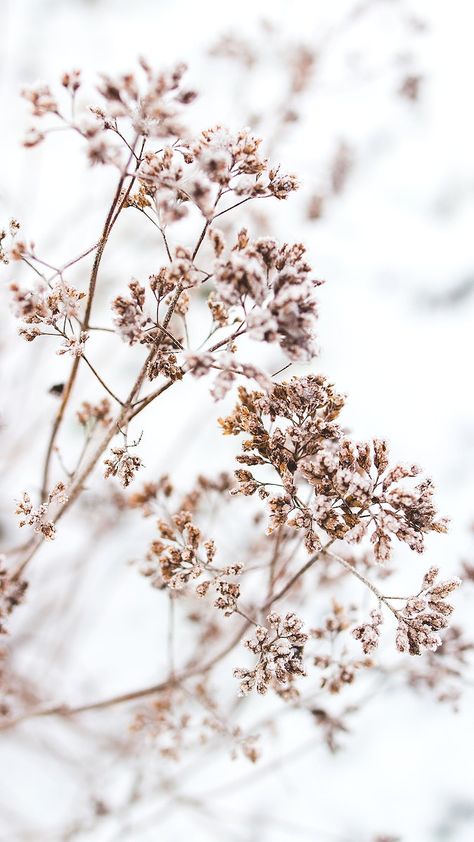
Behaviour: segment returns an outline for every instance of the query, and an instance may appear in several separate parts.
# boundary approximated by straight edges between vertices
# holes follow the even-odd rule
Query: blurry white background
[[[101,198],[111,176],[88,168],[76,143],[60,133],[38,149],[25,151],[19,142],[28,123],[19,88],[39,79],[50,82],[76,66],[88,73],[134,70],[137,54],[159,68],[183,59],[200,97],[192,113],[197,129],[223,122],[237,129],[246,124],[264,137],[271,157],[299,176],[303,189],[273,212],[270,232],[285,240],[306,242],[316,274],[328,282],[320,289],[320,357],[315,365],[349,395],[345,419],[356,437],[386,436],[396,457],[421,464],[435,480],[440,511],[453,519],[448,536],[428,541],[428,560],[453,573],[474,553],[474,439],[472,385],[474,291],[473,238],[474,208],[472,3],[402,0],[283,2],[193,3],[183,0],[0,0],[0,101],[1,105],[0,224],[14,216],[22,221],[23,232],[58,264],[96,240],[104,210]],[[392,693],[367,706],[339,754],[329,755],[317,734],[311,742],[297,720],[265,747],[265,755],[257,769],[229,763],[225,754],[197,768],[184,767],[181,799],[167,808],[163,785],[134,819],[107,816],[92,827],[73,828],[73,819],[81,815],[81,786],[99,782],[111,803],[120,803],[121,774],[87,749],[74,730],[33,722],[1,739],[0,839],[183,840],[187,838],[273,842],[295,839],[371,842],[376,833],[398,834],[404,842],[467,842],[474,838],[473,693],[468,685],[457,713],[428,697]],[[162,664],[156,649],[161,620],[154,616],[155,596],[127,565],[137,533],[118,530],[115,556],[99,544],[82,580],[83,596],[70,619],[77,640],[59,670],[50,664],[51,699],[93,698],[151,682]],[[2,438],[1,526],[11,544],[13,501],[36,476],[54,402],[48,387],[64,378],[65,360],[23,343],[9,314],[3,280],[0,342]],[[178,413],[190,416],[178,393],[156,419],[156,442],[143,442],[160,471],[168,470],[179,452],[182,475],[215,464],[226,450],[207,451],[208,430],[221,410],[207,403],[192,405],[200,429],[194,441],[184,443],[185,424],[175,424],[167,451],[155,453],[160,431]],[[108,300],[112,284],[152,271],[153,241],[130,225],[104,263],[102,296]],[[315,56],[310,81],[295,103],[298,119],[281,121],[280,103],[286,100],[291,52],[302,45]],[[91,539],[80,532],[54,548],[55,572],[62,552],[80,566],[82,543]],[[58,634],[53,606],[38,618],[38,636],[51,643]],[[236,61],[209,52],[229,32],[239,47]],[[472,629],[469,585],[458,599],[458,620]],[[194,811],[185,800],[215,790],[207,812]],[[99,610],[87,587],[108,593]],[[49,574],[46,553],[32,579]],[[56,827],[71,820],[70,836],[56,836]],[[418,558],[400,553],[401,564],[419,566]],[[45,669],[30,656],[26,672]],[[107,730],[107,722],[96,719],[93,727]]]

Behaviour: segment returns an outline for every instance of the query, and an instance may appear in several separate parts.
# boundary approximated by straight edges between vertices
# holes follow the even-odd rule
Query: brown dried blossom
[[[399,622],[396,639],[397,649],[401,652],[407,652],[412,655],[420,655],[424,649],[434,651],[440,647],[442,642],[439,632],[448,626],[448,617],[453,613],[453,606],[444,600],[461,585],[461,580],[457,577],[436,584],[439,571],[437,567],[431,567],[423,578],[421,589],[416,595],[407,600],[402,610],[398,612]]]
[[[175,590],[181,590],[191,581],[199,577],[203,571],[203,567],[207,564],[212,564],[214,553],[214,547],[212,543],[208,544],[204,549],[204,559],[200,559],[198,554],[203,542],[200,529],[193,523],[191,513],[185,510],[181,510],[173,516],[171,521],[158,520],[157,526],[160,537],[152,542],[140,572],[149,579],[153,587],[161,588],[167,586]]]
[[[41,281],[37,282],[33,288],[29,289],[20,287],[17,283],[11,283],[10,290],[12,295],[14,315],[21,321],[29,325],[57,326],[61,321],[73,319],[80,320],[79,302],[85,297],[85,293],[81,292],[59,280],[49,286]]]
[[[220,327],[225,327],[229,322],[229,308],[219,299],[217,293],[212,290],[207,299],[207,304],[212,316],[213,322]]]
[[[365,654],[370,654],[377,648],[380,634],[380,626],[383,622],[383,618],[382,613],[378,610],[375,609],[370,612],[371,622],[369,623],[364,623],[355,627],[352,632],[353,637],[359,641]]]
[[[59,356],[68,353],[74,357],[80,357],[84,352],[85,344],[89,337],[88,333],[84,331],[80,331],[79,337],[73,336],[65,338],[62,344],[56,352]]]
[[[59,117],[63,125],[68,126],[81,134],[88,143],[88,156],[91,163],[110,164],[119,164],[121,159],[118,146],[114,148],[108,137],[109,132],[119,136],[118,120],[127,120],[134,132],[147,138],[169,138],[183,135],[184,128],[181,120],[182,108],[194,100],[196,93],[183,87],[182,80],[187,66],[179,64],[167,72],[156,73],[145,60],[140,60],[142,74],[126,73],[114,78],[104,73],[95,89],[101,104],[90,105],[86,113],[80,113],[72,120],[61,109],[59,101],[48,86],[40,83],[22,91],[24,98],[31,104],[33,116],[42,120],[49,116]],[[80,73],[76,70],[62,75],[60,84],[73,100],[81,83]],[[35,145],[42,140],[51,129],[48,125],[40,132],[35,124],[29,131],[25,145]]]
[[[35,510],[28,493],[24,492],[22,499],[19,501],[15,513],[21,518],[18,525],[22,527],[26,525],[33,526],[35,532],[41,534],[44,539],[51,540],[55,539],[56,529],[53,521],[47,519],[50,507],[61,504],[67,501],[66,487],[63,482],[58,482],[48,495],[47,500]]]
[[[160,226],[165,226],[178,221],[187,214],[187,203],[189,196],[186,190],[187,180],[185,176],[185,160],[179,152],[171,147],[166,147],[161,153],[147,152],[142,161],[139,168],[140,190],[133,200],[133,204],[140,209],[154,202]],[[210,188],[206,194],[210,196]]]
[[[238,582],[230,581],[226,578],[230,576],[234,577],[240,575],[243,570],[243,566],[239,564],[235,564],[222,569],[211,579],[207,579],[196,586],[196,593],[198,597],[205,597],[211,588],[215,590],[217,595],[213,605],[223,612],[224,616],[228,617],[238,610],[238,602],[240,595],[240,585]]]
[[[240,592],[240,583],[231,580],[243,573],[243,566],[237,563],[220,568],[215,565],[216,546],[214,541],[205,539],[199,527],[194,523],[191,511],[181,508],[171,518],[158,520],[157,525],[159,538],[152,541],[140,572],[149,579],[153,587],[160,588],[167,587],[176,591],[181,591],[189,584],[206,573],[209,577],[202,580],[195,588],[196,595],[201,598],[205,597],[211,589],[216,592],[215,607],[223,611],[225,616],[229,616],[236,610]],[[166,488],[152,488],[153,499],[157,499],[159,491],[166,492]],[[145,500],[145,516],[149,513],[147,509],[149,498]]]
[[[105,427],[111,422],[111,405],[109,399],[105,398],[95,405],[87,401],[83,401],[80,408],[76,413],[79,423],[83,426],[94,426],[98,424]]]
[[[111,448],[112,457],[103,461],[106,467],[104,474],[105,479],[111,476],[117,477],[120,483],[124,488],[128,487],[134,479],[137,471],[144,465],[140,457],[129,452],[129,446],[125,443],[124,445]]]
[[[190,372],[194,377],[200,378],[215,370],[219,371],[210,389],[211,396],[217,401],[222,400],[233,386],[238,376],[251,380],[255,380],[261,387],[267,390],[271,387],[272,381],[265,372],[252,364],[239,362],[233,352],[222,352],[215,354],[206,352],[198,354],[194,353],[186,355],[187,365]]]
[[[195,269],[191,250],[182,246],[178,246],[174,251],[174,255],[170,261],[169,265],[162,270],[161,281],[164,277],[166,288],[170,291],[175,289],[179,285],[181,289],[189,289],[198,285],[202,280],[202,273]]]
[[[253,304],[246,320],[250,337],[261,341],[278,343],[291,360],[307,360],[315,355],[315,326],[317,318],[317,305],[313,290],[322,282],[311,277],[311,268],[304,258],[305,248],[300,244],[278,246],[275,240],[262,238],[250,243],[245,229],[239,233],[236,244],[229,257],[217,260],[214,268],[215,288],[218,299],[228,307],[244,306],[246,301]]]
[[[278,167],[270,167],[268,160],[260,155],[261,140],[253,136],[245,129],[233,134],[221,126],[217,126],[202,132],[200,137],[191,147],[191,154],[207,177],[222,188],[231,186],[236,195],[257,198],[272,196],[279,199],[286,199],[289,193],[297,189],[298,183],[294,175],[280,175]]]
[[[424,480],[411,490],[397,484],[402,480],[416,476],[420,472],[417,467],[396,466],[388,471],[388,449],[386,443],[377,439],[371,444],[363,442],[355,443],[343,436],[340,428],[335,422],[345,402],[322,377],[310,376],[275,385],[268,396],[262,393],[240,390],[240,399],[232,415],[220,421],[225,434],[251,433],[251,437],[243,442],[244,453],[237,460],[249,466],[268,465],[277,472],[284,496],[270,500],[272,528],[286,523],[306,531],[310,551],[316,541],[314,536],[322,530],[332,539],[344,539],[350,542],[360,542],[372,526],[371,539],[377,561],[382,562],[391,558],[391,535],[395,536],[418,552],[422,552],[424,534],[430,531],[446,532],[446,521],[438,518],[433,502],[433,486],[430,480]],[[251,472],[236,473],[240,484],[243,480],[246,494],[270,484],[256,480]],[[311,493],[309,503],[305,505],[300,501],[307,495],[308,486]],[[281,419],[281,427],[274,422]]]
[[[44,84],[38,83],[38,84],[22,90],[22,95],[31,105],[31,112],[34,117],[42,117],[47,114],[57,114],[59,108],[58,104],[51,91],[49,86]]]
[[[179,365],[177,356],[168,348],[158,349],[156,357],[150,362],[147,368],[148,379],[152,381],[154,380],[161,375],[172,382],[183,379],[184,373],[183,368]]]
[[[157,496],[159,487],[159,483],[144,483],[142,489],[131,494],[127,502],[129,507],[133,509],[141,509],[144,517],[148,517],[152,515],[154,510],[154,506]]]
[[[160,226],[165,226],[177,221],[187,214],[189,202],[193,203],[208,221],[212,221],[216,205],[224,190],[249,199],[271,197],[284,199],[298,186],[295,177],[290,175],[280,176],[278,167],[272,167],[259,153],[260,141],[249,134],[246,130],[234,134],[219,126],[203,132],[199,138],[186,145],[182,142],[166,147],[159,152],[146,152],[138,170],[138,177],[148,196],[152,198]],[[144,193],[140,193],[129,203],[140,209],[151,203],[143,200]]]
[[[117,296],[112,303],[112,309],[115,314],[114,321],[120,335],[129,345],[133,345],[138,342],[142,341],[144,331],[151,322],[149,318],[145,315],[143,310],[145,301],[145,288],[140,285],[137,281],[131,281],[129,285],[130,293],[130,297]]]
[[[374,667],[373,661],[369,658],[361,659],[352,657],[347,650],[345,643],[346,633],[351,624],[351,616],[353,612],[333,599],[331,611],[327,616],[322,626],[311,629],[311,636],[318,641],[317,653],[314,658],[314,664],[321,672],[320,687],[332,695],[339,694],[345,686],[353,684],[359,670]],[[326,643],[326,647],[322,647],[321,643]]]
[[[80,88],[81,84],[81,71],[77,69],[72,70],[64,73],[61,79],[61,84],[69,91],[74,94]]]
[[[258,656],[258,662],[253,669],[238,668],[234,670],[234,676],[240,680],[240,695],[247,695],[254,689],[262,696],[271,688],[280,693],[298,693],[293,686],[294,679],[307,675],[303,664],[304,648],[309,636],[302,631],[304,623],[293,613],[288,613],[284,618],[273,612],[266,617],[267,626],[255,626],[255,639],[247,639],[244,644],[252,653]]]

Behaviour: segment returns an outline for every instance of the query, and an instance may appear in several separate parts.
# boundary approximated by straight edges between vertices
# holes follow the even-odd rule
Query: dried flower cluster
[[[53,521],[48,519],[50,507],[67,502],[66,488],[64,483],[60,481],[54,487],[48,495],[47,500],[35,509],[27,492],[24,493],[22,498],[17,505],[16,514],[21,518],[18,525],[21,527],[28,525],[33,527],[35,532],[40,534],[45,540],[54,540],[56,529]]]
[[[308,360],[315,355],[314,335],[317,312],[314,289],[321,282],[311,277],[311,268],[304,258],[305,249],[302,244],[285,245],[279,248],[275,240],[262,238],[250,243],[247,231],[243,229],[239,232],[236,244],[227,259],[220,258],[213,269],[216,280],[216,294],[226,307],[242,307],[244,312],[251,307],[246,320],[249,335],[257,341],[278,342],[291,360]]]
[[[371,622],[359,625],[352,631],[353,636],[355,639],[360,641],[364,654],[370,654],[377,648],[380,634],[380,627],[383,622],[383,616],[380,610],[375,609],[370,612]]]
[[[284,618],[273,612],[266,617],[267,626],[256,626],[254,639],[245,640],[245,646],[259,659],[253,669],[236,668],[233,675],[240,680],[240,693],[245,696],[255,688],[258,694],[264,695],[270,686],[288,698],[293,697],[295,691],[293,685],[295,678],[306,675],[303,663],[304,647],[309,635],[302,631],[303,623],[294,613],[289,613]]]
[[[117,477],[123,487],[126,488],[133,480],[137,471],[139,470],[143,463],[139,456],[130,453],[126,442],[124,445],[111,448],[112,456],[104,461],[106,468],[104,475],[106,479],[111,476]]]
[[[403,480],[417,476],[419,468],[397,465],[389,470],[388,449],[385,441],[354,442],[344,436],[336,421],[345,401],[323,377],[310,375],[275,385],[268,393],[250,392],[242,386],[239,391],[239,401],[233,413],[220,421],[226,435],[248,434],[238,461],[248,466],[271,466],[273,473],[268,481],[258,479],[248,470],[237,470],[238,492],[249,496],[258,490],[261,497],[268,498],[272,529],[288,524],[304,531],[308,551],[320,548],[324,534],[332,541],[339,539],[358,543],[369,533],[376,559],[381,563],[391,558],[392,535],[407,543],[412,549],[422,553],[424,534],[431,531],[446,532],[446,521],[438,518],[432,501],[433,487],[428,479],[410,489],[398,484]],[[281,495],[270,497],[266,486],[280,485]]]
[[[407,600],[403,609],[399,614],[399,624],[397,632],[397,647],[399,651],[417,655],[421,654],[423,649],[436,650],[441,644],[440,631],[448,626],[448,617],[453,613],[453,605],[445,601],[447,596],[459,587],[461,580],[457,577],[438,584],[436,582],[439,572],[438,568],[432,566],[423,578],[421,589],[417,595]]]
[[[314,657],[314,665],[322,672],[320,686],[332,695],[339,694],[345,686],[353,684],[359,670],[374,667],[374,662],[369,658],[354,658],[348,651],[346,643],[347,630],[351,627],[351,610],[336,601],[332,601],[331,611],[326,617],[323,625],[311,630],[311,635],[317,642],[317,653]],[[365,654],[370,654],[372,649],[364,647]],[[357,629],[353,631],[353,636],[357,637]]]
[[[230,616],[237,608],[237,604],[240,594],[240,585],[233,580],[243,572],[243,564],[236,563],[222,567],[217,567],[215,559],[216,547],[214,540],[204,540],[200,529],[193,521],[193,516],[190,510],[181,508],[166,520],[160,518],[157,522],[159,538],[152,541],[141,568],[141,573],[148,578],[153,587],[161,589],[167,587],[174,591],[182,591],[196,579],[202,579],[195,587],[196,596],[204,598],[211,590],[217,595],[213,605],[224,612],[224,616]],[[147,514],[151,490],[155,499],[159,488],[152,489],[148,487],[143,495],[135,495],[131,501],[133,506],[140,505]],[[199,491],[195,491],[184,502],[196,508],[199,498]],[[166,490],[168,498],[172,493],[172,487],[167,485]],[[201,479],[201,487],[206,487],[207,483]],[[166,507],[162,507],[162,513],[166,514]]]

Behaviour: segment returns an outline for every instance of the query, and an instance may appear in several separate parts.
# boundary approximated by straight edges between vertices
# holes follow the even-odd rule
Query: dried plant
[[[396,569],[395,549],[398,541],[422,555],[427,534],[446,532],[447,522],[436,513],[430,479],[417,480],[419,468],[391,463],[385,440],[353,441],[340,420],[346,399],[324,375],[312,373],[283,374],[292,364],[307,364],[316,357],[319,279],[308,263],[304,244],[254,237],[238,219],[245,203],[287,199],[298,187],[297,179],[266,158],[259,139],[246,130],[232,132],[219,125],[192,136],[183,118],[196,93],[184,85],[184,65],[159,74],[143,60],[138,72],[115,77],[101,76],[89,107],[79,71],[63,74],[61,91],[42,84],[24,92],[35,121],[24,142],[35,147],[60,126],[80,136],[91,165],[112,168],[118,180],[98,242],[58,268],[39,255],[14,219],[0,239],[2,261],[15,267],[10,296],[20,335],[29,343],[49,342],[56,353],[70,359],[42,466],[39,498],[17,489],[19,526],[32,529],[29,541],[7,552],[0,568],[0,632],[7,634],[12,613],[24,599],[35,600],[34,586],[27,589],[26,576],[45,540],[53,540],[67,512],[92,496],[96,474],[119,484],[106,504],[112,507],[111,521],[140,516],[157,527],[148,549],[144,539],[132,561],[170,608],[169,673],[158,683],[108,698],[58,704],[4,687],[10,701],[0,710],[4,730],[34,716],[76,721],[82,712],[138,703],[132,714],[130,740],[144,737],[166,757],[177,759],[198,744],[219,740],[254,763],[259,755],[254,730],[247,733],[236,719],[242,696],[271,693],[290,708],[306,712],[332,751],[348,728],[345,719],[361,705],[353,696],[344,709],[331,708],[331,701],[366,676],[391,673],[390,645],[412,685],[436,686],[435,680],[413,668],[409,655],[443,661],[442,637],[453,608],[445,599],[461,584],[456,577],[438,583],[438,570],[430,566],[412,597],[388,593],[385,582]],[[193,377],[201,388],[208,381],[213,400],[229,399],[238,385],[234,408],[220,418],[221,433],[241,439],[234,479],[224,465],[220,475],[190,477],[186,488],[165,473],[150,473],[139,451],[152,432],[145,422],[146,408],[176,387],[185,390]],[[148,279],[119,278],[103,325],[97,326],[101,260],[120,217],[137,214],[146,226],[153,225],[162,248],[162,265],[152,265]],[[99,331],[126,349],[138,366],[127,394],[116,395],[107,372],[94,365],[92,335]],[[65,416],[71,416],[84,437],[78,454],[63,452],[61,440]],[[78,393],[78,372],[84,365],[102,393],[98,403]],[[241,524],[241,539],[230,558],[222,537],[229,517]],[[446,650],[461,663],[468,650],[454,628],[446,632]],[[294,92],[303,89],[313,59],[300,56],[292,83]],[[94,255],[87,283],[75,289],[68,273]],[[191,632],[179,653],[174,643],[180,625]],[[377,664],[373,657],[384,638],[390,641]],[[208,513],[218,511],[215,530],[209,532]],[[343,154],[334,192],[342,188]],[[226,234],[218,227],[225,214]],[[248,653],[235,651],[242,642]],[[262,733],[272,724],[263,720]]]

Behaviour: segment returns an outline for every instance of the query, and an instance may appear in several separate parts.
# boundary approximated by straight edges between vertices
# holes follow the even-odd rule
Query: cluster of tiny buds
[[[396,640],[398,650],[413,655],[420,655],[423,650],[436,650],[442,642],[439,632],[448,626],[448,619],[454,610],[452,604],[446,602],[446,598],[461,585],[461,581],[457,576],[436,585],[439,569],[435,567],[431,567],[423,578],[421,589],[417,595],[412,597],[407,600],[403,609],[398,615],[399,621]]]
[[[198,597],[205,597],[211,588],[215,589],[217,596],[213,604],[215,607],[223,612],[224,616],[228,617],[238,610],[238,601],[240,597],[241,589],[239,583],[222,577],[234,577],[239,575],[244,571],[244,566],[240,564],[234,564],[222,569],[212,578],[199,583],[196,588],[196,593]]]
[[[362,669],[370,668],[375,665],[370,658],[354,659],[349,656],[345,644],[345,634],[351,623],[352,610],[333,599],[331,609],[322,626],[311,629],[311,636],[318,641],[318,651],[314,658],[314,665],[322,672],[320,684],[321,688],[333,695],[339,694],[346,685],[350,685],[355,681],[357,673]],[[325,650],[320,647],[324,641],[327,645]]]
[[[104,398],[99,403],[94,405],[87,401],[83,401],[81,407],[76,413],[79,424],[83,427],[94,427],[98,424],[105,427],[112,421],[111,410],[111,404],[108,398]]]
[[[200,529],[194,524],[191,512],[184,509],[176,513],[171,519],[158,521],[157,525],[160,537],[152,542],[144,563],[141,567],[141,573],[148,578],[153,586],[159,588],[167,587],[174,591],[183,591],[188,584],[206,574],[208,578],[202,580],[195,586],[195,594],[201,599],[207,596],[210,590],[216,591],[216,598],[213,605],[227,617],[237,611],[240,594],[240,584],[233,580],[244,572],[243,564],[236,563],[220,568],[215,565],[216,546],[213,540],[204,540]]]
[[[304,623],[293,613],[289,613],[283,618],[273,611],[266,618],[267,626],[255,626],[255,639],[249,639],[244,642],[246,647],[254,654],[258,656],[258,663],[252,669],[240,668],[234,669],[234,676],[240,680],[240,695],[247,695],[255,688],[258,694],[264,695],[270,687],[287,697],[298,693],[293,686],[294,678],[306,675],[303,662],[304,648],[309,636],[302,631]]]
[[[112,456],[103,461],[106,467],[104,474],[105,478],[112,476],[117,477],[123,488],[127,488],[135,477],[137,471],[142,467],[143,463],[139,455],[129,453],[129,446],[125,442],[122,446],[112,447],[111,450]]]
[[[241,386],[239,401],[232,414],[219,421],[226,435],[250,434],[237,461],[249,466],[272,465],[278,481],[262,482],[251,471],[239,469],[235,474],[238,480],[237,493],[251,495],[257,491],[263,498],[270,497],[266,486],[281,486],[281,495],[269,498],[271,530],[287,524],[305,532],[305,545],[310,553],[321,546],[321,534],[326,534],[331,540],[342,539],[357,544],[369,534],[376,558],[381,564],[391,558],[392,535],[418,552],[423,552],[425,532],[446,532],[446,520],[438,518],[433,502],[433,483],[427,479],[410,489],[397,484],[402,480],[416,476],[420,472],[416,466],[406,467],[397,465],[389,469],[388,447],[385,441],[376,439],[372,442],[354,442],[344,435],[336,420],[345,401],[322,376],[309,375],[273,386],[269,393],[249,392]],[[301,503],[309,493],[309,504]]]
[[[32,526],[35,532],[41,534],[44,539],[49,540],[54,540],[56,533],[55,523],[47,517],[50,507],[54,505],[59,505],[67,502],[66,485],[60,480],[48,494],[47,500],[35,509],[27,492],[24,492],[22,499],[17,503],[16,514],[20,517],[19,528],[27,525]]]
[[[370,612],[371,623],[361,624],[354,628],[352,632],[353,637],[360,642],[364,653],[366,654],[370,654],[378,647],[380,632],[380,627],[383,622],[383,616],[380,610],[375,609]]]

